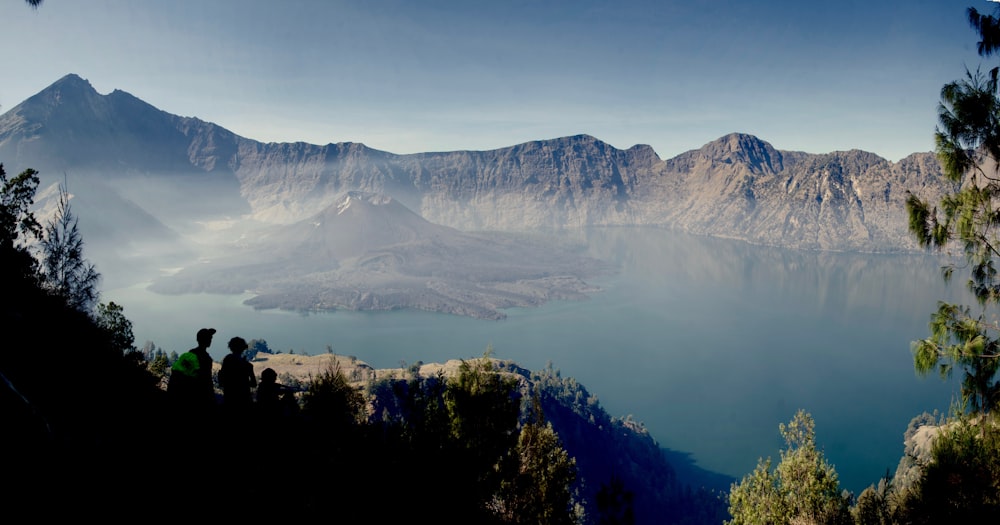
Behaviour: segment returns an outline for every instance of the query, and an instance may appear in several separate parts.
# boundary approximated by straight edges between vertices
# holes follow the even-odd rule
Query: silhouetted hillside
[[[11,340],[0,352],[0,446],[4,451],[5,503],[12,515],[43,514],[66,508],[81,516],[122,516],[149,503],[132,492],[137,482],[156,490],[162,487],[157,456],[173,449],[163,430],[170,428],[164,393],[158,388],[158,378],[149,372],[137,354],[123,354],[115,345],[111,334],[97,325],[91,315],[68,307],[66,299],[42,288],[16,255],[3,246],[3,268],[0,278],[6,299],[0,307],[0,330]]]

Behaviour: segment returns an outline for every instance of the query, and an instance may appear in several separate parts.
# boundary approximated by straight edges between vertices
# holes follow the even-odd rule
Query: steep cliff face
[[[575,228],[590,225],[625,224],[634,223],[631,201],[641,179],[649,177],[661,162],[649,146],[637,146],[628,150],[618,150],[590,136],[579,135],[554,140],[536,141],[498,150],[479,152],[458,152],[407,156],[402,159],[408,173],[419,174],[414,180],[422,196],[420,211],[428,220],[467,229],[500,229],[507,230]]]
[[[638,177],[649,174],[659,160],[648,146],[639,146],[623,152],[592,137],[582,135],[546,141],[536,141],[493,151],[465,151],[396,155],[349,143],[316,146],[305,144],[262,144],[247,140],[241,141],[235,170],[257,219],[289,223],[319,211],[341,192],[355,190],[389,193],[431,221],[466,229],[522,229],[576,227],[593,224],[630,223],[628,203]]]
[[[733,133],[665,162],[646,145],[621,151],[585,135],[522,144],[498,150],[392,155],[352,143],[319,147],[300,144],[259,145],[241,150],[239,171],[244,190],[258,219],[275,221],[295,220],[329,202],[338,192],[353,189],[390,192],[432,222],[469,230],[523,230],[576,228],[594,225],[658,225],[700,234],[740,239],[755,243],[808,249],[879,251],[916,250],[908,231],[904,204],[907,190],[933,196],[941,193],[940,167],[931,153],[915,154],[895,164],[870,153],[856,150],[818,155],[781,151],[756,137]]]
[[[244,138],[214,124],[165,113],[124,92],[101,95],[80,77],[70,74],[0,117],[0,158],[12,173],[31,166],[53,175],[69,170],[116,180],[120,191],[126,191],[131,180],[180,188],[172,200],[190,204],[184,213],[196,214],[201,209],[248,217],[264,223],[292,224],[326,209],[337,196],[349,191],[384,192],[432,222],[467,230],[547,230],[602,225],[652,225],[770,245],[828,250],[897,251],[917,248],[908,234],[904,202],[907,190],[932,199],[943,191],[939,165],[932,154],[917,153],[895,164],[868,152],[854,150],[822,154],[782,151],[751,135],[733,133],[671,159],[661,160],[648,145],[619,150],[589,135],[535,141],[490,151],[461,151],[398,155],[347,142],[322,146],[303,143],[262,143]]]
[[[667,161],[660,181],[637,207],[646,213],[639,218],[644,222],[671,226],[693,233],[741,239],[754,243],[807,249],[881,251],[906,250],[917,248],[908,233],[905,206],[906,190],[912,189],[926,195],[939,195],[943,188],[940,179],[940,168],[932,154],[915,154],[895,164],[870,153],[856,150],[818,155],[779,151],[763,141],[744,135],[729,135],[696,150]]]
[[[287,224],[300,220],[324,209],[339,195],[347,191],[388,193],[408,206],[415,206],[414,190],[411,182],[400,170],[396,155],[372,149],[358,143],[343,143],[320,146],[303,143],[273,143],[265,144],[241,138],[238,150],[232,161],[241,185],[241,191],[252,207],[254,218],[267,222]]]

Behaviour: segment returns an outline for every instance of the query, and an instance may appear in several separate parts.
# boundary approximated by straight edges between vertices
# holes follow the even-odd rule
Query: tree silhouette
[[[64,187],[60,185],[56,214],[47,224],[41,243],[42,257],[42,274],[48,288],[65,299],[68,305],[80,311],[87,312],[91,310],[99,295],[98,287],[100,276],[94,265],[88,262],[83,255],[84,243],[78,229],[78,219],[73,215],[69,202],[69,195]]]
[[[312,380],[303,396],[303,413],[315,422],[317,430],[328,436],[340,437],[358,425],[364,418],[365,401],[362,393],[349,383],[338,363],[330,366]]]
[[[8,179],[1,163],[0,165],[0,258],[3,262],[4,270],[8,277],[21,281],[32,281],[36,278],[37,263],[28,250],[28,243],[41,237],[42,229],[31,210],[39,180],[36,170],[28,169],[15,177]]]
[[[124,307],[113,302],[99,304],[96,310],[96,321],[98,325],[106,331],[111,339],[113,347],[124,355],[137,351],[134,344],[135,342],[132,323],[124,314]],[[147,357],[142,356],[144,360]]]

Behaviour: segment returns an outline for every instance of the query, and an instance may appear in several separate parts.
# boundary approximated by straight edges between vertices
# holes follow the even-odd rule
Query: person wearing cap
[[[196,334],[197,346],[179,356],[172,366],[170,378],[168,384],[168,393],[178,406],[184,410],[189,410],[191,416],[207,416],[215,402],[215,398],[212,374],[212,359],[207,350],[211,346],[213,337],[216,332],[215,328],[202,328]]]

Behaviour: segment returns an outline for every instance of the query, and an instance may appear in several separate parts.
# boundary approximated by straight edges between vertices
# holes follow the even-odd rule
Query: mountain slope
[[[324,210],[300,222],[278,228],[262,237],[270,253],[287,253],[301,264],[303,260],[314,261],[330,260],[339,261],[360,256],[371,251],[390,246],[430,239],[447,234],[451,229],[428,222],[386,194],[349,191]]]
[[[9,164],[20,166],[28,162],[41,171],[60,172],[64,170],[121,170],[144,171],[150,168],[165,172],[188,170],[190,161],[186,153],[191,140],[178,128],[180,118],[159,110],[123,91],[116,90],[107,95],[99,95],[87,81],[75,75],[67,75],[0,117],[0,152]]]

